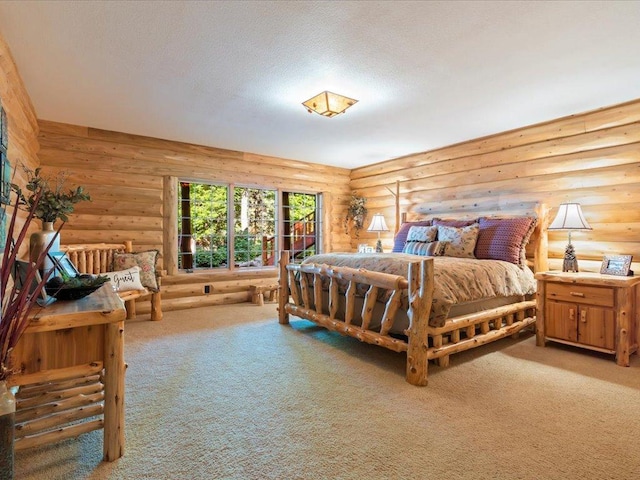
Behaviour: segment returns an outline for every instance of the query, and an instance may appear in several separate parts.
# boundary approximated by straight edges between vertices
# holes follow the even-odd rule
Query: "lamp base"
[[[570,242],[565,248],[564,258],[563,263],[563,267],[562,272],[578,272],[578,263],[573,245]]]
[[[382,244],[380,239],[378,239],[376,245],[376,253],[383,253]]]

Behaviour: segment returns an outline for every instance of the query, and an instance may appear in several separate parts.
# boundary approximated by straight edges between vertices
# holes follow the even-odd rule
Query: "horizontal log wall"
[[[0,35],[0,99],[7,115],[9,146],[7,154],[14,173],[13,182],[24,186],[26,179],[22,166],[33,169],[38,166],[38,125],[35,111],[5,40]],[[28,249],[28,240],[21,250],[21,254],[26,254]],[[21,215],[21,221],[18,225],[19,228],[27,215]],[[39,226],[34,223],[33,230],[37,230]],[[7,212],[10,216],[13,209],[9,208]]]
[[[169,230],[165,224],[176,219],[170,215],[164,216],[164,190],[171,183],[165,180],[170,177],[240,184],[294,191],[326,193],[331,201],[325,203],[324,248],[332,252],[349,249],[350,239],[340,225],[349,200],[349,170],[296,161],[220,149],[40,120],[40,159],[45,175],[67,172],[69,186],[83,185],[93,201],[79,203],[61,233],[62,244],[133,241],[135,250],[155,248],[163,254],[176,243],[162,234]],[[262,282],[269,283],[277,278],[277,270],[273,268],[262,271],[215,271],[204,274],[178,274],[162,278],[163,309],[167,310],[215,304],[247,301],[249,284]],[[141,303],[137,311],[145,313],[146,303]],[[209,294],[204,293],[204,286],[209,286]]]
[[[534,203],[543,202],[550,206],[552,220],[561,202],[578,202],[594,230],[587,232],[574,232],[572,238],[582,270],[598,271],[604,254],[630,254],[634,256],[634,270],[640,273],[640,99],[631,102],[498,134],[353,170],[350,185],[355,192],[367,198],[370,212],[383,212],[391,229],[395,215],[395,199],[389,190],[395,191],[395,182],[400,181],[400,210],[427,216],[453,217],[462,216],[475,217],[487,214],[516,214],[531,210]],[[560,269],[568,232],[553,232],[549,233],[550,268]],[[353,247],[364,240],[373,243],[374,236],[363,231],[359,239],[352,238]],[[383,235],[386,248],[391,249],[393,234]]]

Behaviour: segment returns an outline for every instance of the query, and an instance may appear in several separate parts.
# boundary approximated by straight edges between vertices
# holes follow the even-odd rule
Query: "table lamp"
[[[568,244],[565,249],[563,265],[563,272],[578,272],[578,264],[573,245],[571,243],[571,232],[574,230],[593,230],[584,217],[579,203],[565,203],[559,205],[556,217],[548,228],[548,230],[568,230]]]
[[[370,225],[366,231],[373,232],[377,232],[378,236],[376,247],[376,253],[383,253],[382,246],[380,236],[380,232],[385,232],[390,230],[387,226],[383,215],[379,213],[373,215],[373,217]]]

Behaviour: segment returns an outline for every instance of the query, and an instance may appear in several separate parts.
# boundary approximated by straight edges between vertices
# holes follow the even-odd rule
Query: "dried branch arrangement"
[[[12,185],[12,189],[16,194],[16,200],[7,231],[6,245],[2,257],[2,262],[0,272],[0,293],[1,305],[0,328],[0,381],[5,380],[14,373],[11,363],[12,352],[30,322],[29,316],[48,278],[48,273],[40,277],[39,270],[53,242],[48,245],[39,256],[35,263],[30,262],[20,286],[14,279],[12,275],[19,250],[27,238],[27,234],[42,194],[41,190],[34,192],[33,201],[28,207],[28,214],[24,223],[15,237],[16,227],[16,222],[20,208],[26,205],[20,200],[21,193],[18,187]],[[6,219],[6,206],[3,213]],[[60,233],[58,228],[55,238]]]

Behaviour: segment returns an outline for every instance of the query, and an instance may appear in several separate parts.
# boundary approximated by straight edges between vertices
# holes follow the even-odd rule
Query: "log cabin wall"
[[[178,272],[169,252],[177,248],[177,238],[167,233],[177,229],[177,219],[163,203],[175,205],[171,185],[177,186],[177,178],[228,183],[305,192],[323,192],[323,247],[325,251],[346,250],[350,244],[350,237],[342,230],[342,222],[350,196],[349,170],[297,161],[226,150],[40,120],[40,160],[45,175],[55,175],[62,171],[67,172],[69,186],[83,185],[93,201],[79,203],[61,233],[62,244],[133,241],[135,250],[159,249],[170,274],[162,279],[162,298],[163,310],[248,301],[249,284],[273,283],[278,275],[275,267],[256,270],[248,269],[230,271],[225,269],[194,273]],[[139,313],[148,313],[148,301],[138,305]],[[209,294],[204,293],[205,285],[209,285]]]
[[[7,154],[12,170],[12,181],[23,187],[26,182],[26,177],[21,165],[35,170],[39,163],[38,156],[38,127],[36,114],[8,46],[0,34],[0,99],[7,115],[9,146]],[[20,253],[26,255],[28,247],[28,240],[23,246]],[[23,213],[19,218],[21,223],[16,224],[19,228],[27,215]],[[35,221],[32,226],[35,231],[38,227]],[[11,216],[12,208],[8,208],[7,214]],[[12,194],[11,200],[15,199]]]
[[[366,198],[370,214],[380,212],[384,214],[392,231],[395,217],[395,198],[389,191],[396,191],[396,181],[400,182],[400,210],[423,216],[456,217],[460,216],[475,217],[487,214],[516,214],[531,210],[535,203],[544,202],[551,208],[550,219],[554,218],[558,205],[564,202],[578,202],[594,230],[573,233],[572,238],[581,270],[598,271],[604,254],[632,254],[635,261],[631,268],[640,273],[640,99],[630,102],[494,135],[353,170],[350,185],[353,191]],[[561,270],[567,231],[549,231],[550,269]],[[375,237],[365,231],[358,239],[352,238],[352,245],[365,241],[373,245]],[[384,236],[383,245],[388,252],[392,246],[393,231]]]

